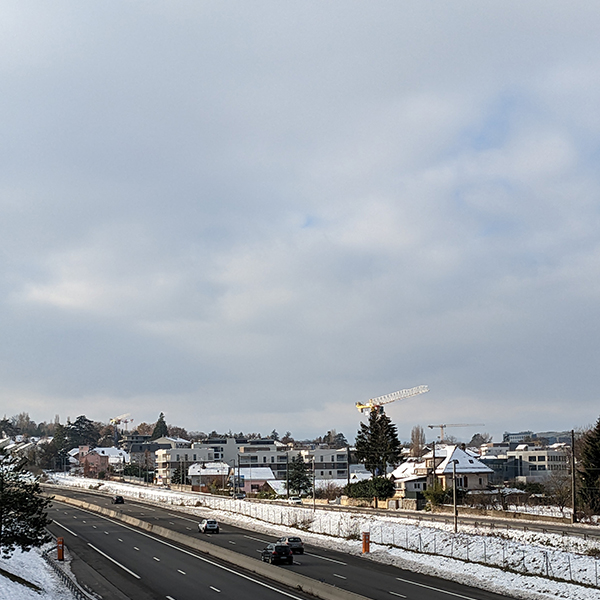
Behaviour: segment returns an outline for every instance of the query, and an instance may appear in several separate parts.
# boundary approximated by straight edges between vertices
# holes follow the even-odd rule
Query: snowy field
[[[107,482],[59,475],[54,478],[57,484],[96,489],[108,494],[117,493],[129,498],[169,505],[199,517],[209,514],[222,522],[254,529],[269,535],[298,534],[299,529],[308,543],[354,554],[361,554],[360,533],[369,530],[372,540],[370,559],[418,572],[434,575],[523,599],[567,599],[596,600],[600,597],[598,560],[588,554],[600,550],[600,545],[580,537],[494,528],[486,526],[473,527],[461,526],[461,531],[455,535],[448,524],[423,522],[391,515],[385,516],[343,511],[329,511],[304,507],[242,501],[207,494],[187,493],[115,482]],[[573,584],[568,581],[584,582],[589,587]]]
[[[40,592],[13,581],[0,573],[0,599],[5,600],[74,600],[75,596],[68,590],[62,581],[42,557],[40,549],[34,549],[29,552],[22,552],[17,549],[10,559],[0,558],[0,568],[8,572],[18,576],[38,586],[42,591]]]

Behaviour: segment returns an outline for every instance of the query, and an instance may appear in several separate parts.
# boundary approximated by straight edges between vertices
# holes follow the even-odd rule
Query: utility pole
[[[458,516],[457,501],[457,497],[456,491],[457,493],[456,478],[456,465],[458,461],[456,459],[452,461],[453,471],[453,509],[454,533],[457,533]]]
[[[575,460],[575,439],[574,430],[571,430],[571,475],[572,497],[572,509],[571,522],[572,524],[577,522],[576,509],[576,483]]]
[[[316,496],[315,491],[316,493],[315,484],[316,480],[315,469],[315,455],[313,454],[313,483],[312,487],[313,503],[313,512],[317,511],[316,510]]]
[[[289,501],[289,450],[286,450],[286,497]]]

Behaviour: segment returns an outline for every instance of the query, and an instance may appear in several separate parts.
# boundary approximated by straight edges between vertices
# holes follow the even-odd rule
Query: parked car
[[[199,531],[202,533],[219,533],[219,526],[217,521],[212,519],[203,519],[198,525]]]
[[[114,504],[124,504],[124,499],[123,497],[119,495],[116,495],[111,498],[111,503]]]
[[[274,564],[283,562],[287,562],[289,564],[293,564],[293,556],[290,547],[286,544],[273,543],[266,546],[261,553],[261,557],[262,561]]]
[[[233,498],[237,500],[241,500],[246,498],[246,494],[245,492],[241,492],[239,493],[235,493],[233,496]]]
[[[289,498],[288,499],[288,503],[293,504],[302,504],[302,500],[301,497],[297,496],[293,496]]]
[[[277,543],[286,544],[290,547],[290,549],[293,553],[304,554],[304,547],[301,538],[297,537],[282,537],[277,540]]]

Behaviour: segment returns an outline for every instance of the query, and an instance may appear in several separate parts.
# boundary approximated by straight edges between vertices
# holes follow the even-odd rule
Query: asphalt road
[[[262,579],[253,574],[246,573],[234,566],[211,559],[156,537],[93,513],[59,503],[53,503],[50,515],[54,522],[48,527],[54,535],[64,537],[66,546],[74,551],[80,559],[91,565],[110,589],[101,591],[104,599],[125,597],[135,600],[195,600],[207,598],[238,600],[242,598],[258,598],[268,600],[309,600],[309,596]]]
[[[453,600],[457,598],[464,600],[500,600],[508,597],[442,579],[415,573],[379,563],[363,558],[314,546],[306,545],[304,554],[295,556],[294,565],[272,568],[292,568],[304,575],[351,591],[375,600],[389,600],[391,596],[413,600]],[[264,534],[224,524],[219,534],[202,534],[198,532],[199,518],[165,507],[145,504],[125,498],[125,505],[112,505],[109,497],[69,488],[60,488],[61,494],[120,511],[126,514],[175,531],[202,539],[209,542],[258,559],[261,551],[267,543],[275,541]],[[211,511],[207,509],[205,515],[211,518]],[[69,519],[64,523],[59,520],[62,525],[68,525]]]

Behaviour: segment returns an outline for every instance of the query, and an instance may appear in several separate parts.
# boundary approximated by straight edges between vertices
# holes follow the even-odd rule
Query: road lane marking
[[[244,535],[245,538],[264,543],[269,543],[267,540],[261,539],[246,535]]]
[[[294,600],[303,600],[303,599],[290,593],[247,575],[233,569],[210,560],[192,552],[184,549],[144,532],[137,530],[132,527],[125,524],[92,512],[86,509],[80,508],[81,512],[87,512],[133,532],[137,534],[148,538],[158,543],[165,545],[178,551],[193,557],[201,561],[253,583],[257,585],[271,590]]]
[[[169,516],[195,523],[197,523],[197,520],[192,519],[176,514],[171,513],[167,513]]]
[[[190,531],[193,529],[191,528],[186,526],[186,529]]]
[[[77,537],[79,536],[68,528],[57,521],[52,521],[67,531],[72,535],[75,537]]]
[[[119,538],[118,539],[119,542],[123,542],[123,540]]]
[[[236,543],[235,541],[229,540],[229,543],[235,545]]]
[[[156,557],[153,557],[154,560],[158,562],[160,562],[160,559]]]
[[[138,547],[134,547],[134,550],[139,551],[139,548]]]
[[[344,580],[348,578],[347,577],[334,573],[333,574],[334,576]]]
[[[186,575],[186,572],[183,571],[178,569],[178,572],[183,575]]]
[[[141,577],[108,555],[90,543],[88,541],[88,546],[89,546],[103,556],[133,576],[137,579],[141,579]]]
[[[475,598],[452,592],[431,586],[400,578],[396,576],[396,579],[402,582],[410,584],[428,589],[435,591],[467,600],[477,600]]]
[[[166,600],[176,600],[170,596],[166,596]]]
[[[215,591],[216,592],[220,593],[222,591],[217,588],[212,586],[208,586],[211,587],[209,588]]]
[[[93,525],[93,528],[96,529],[97,529],[97,526]]]
[[[329,561],[346,566],[348,564],[341,561],[311,553],[305,552],[305,554],[325,560]]]
[[[391,591],[389,593],[392,595],[404,598],[407,598],[407,596]]]
[[[103,532],[107,535],[109,535],[109,532],[105,531]]]

